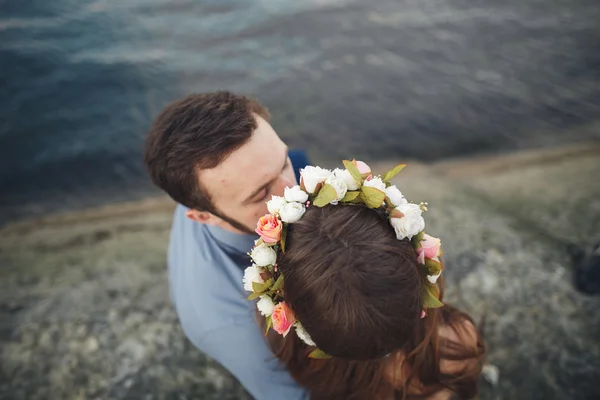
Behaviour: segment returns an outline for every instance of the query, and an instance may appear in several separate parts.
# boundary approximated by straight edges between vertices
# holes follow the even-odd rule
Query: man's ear
[[[203,224],[214,225],[218,225],[220,222],[222,220],[211,213],[206,211],[201,211],[193,209],[188,209],[185,213],[186,217],[196,222]]]

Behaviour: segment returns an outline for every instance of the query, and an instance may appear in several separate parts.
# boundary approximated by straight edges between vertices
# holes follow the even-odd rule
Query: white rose
[[[442,272],[441,271],[436,275],[427,275],[427,278],[430,283],[435,284],[440,276]]]
[[[385,191],[386,196],[388,197],[394,206],[398,206],[402,204],[407,204],[408,202],[407,201],[399,189],[394,185],[393,185],[386,188]]]
[[[310,336],[299,322],[295,322],[295,327],[296,333],[301,340],[305,343],[310,346],[316,346],[316,345]]]
[[[401,204],[396,207],[396,210],[400,211],[405,217],[419,217],[422,215],[422,211],[419,205],[411,203],[407,203],[405,204]]]
[[[370,180],[363,183],[363,187],[364,186],[372,187],[379,190],[383,192],[385,192],[386,188],[386,184],[382,181],[380,177],[375,177]]]
[[[295,186],[291,188],[287,187],[284,190],[284,196],[286,201],[289,202],[294,202],[305,203],[308,199],[308,194],[301,189],[299,185]]]
[[[414,218],[393,218],[390,220],[393,227],[395,229],[396,235],[399,240],[403,240],[405,238],[412,239],[412,237],[416,235],[423,230],[425,225],[424,220],[421,216]]]
[[[272,196],[271,200],[267,201],[267,206],[269,213],[274,214],[272,215],[278,214],[281,208],[282,207],[287,203],[285,199],[283,197],[279,196]]]
[[[336,178],[343,180],[346,184],[348,190],[357,190],[359,186],[355,179],[352,176],[348,170],[336,168],[333,172]]]
[[[336,199],[330,202],[330,204],[336,204],[346,195],[348,188],[346,183],[344,180],[333,177],[331,177],[327,179],[326,184],[328,184],[332,186],[335,190],[337,195]]]
[[[259,311],[263,316],[267,317],[271,315],[274,309],[275,305],[272,300],[270,296],[266,295],[262,295],[257,303],[257,307]]]
[[[331,170],[327,170],[320,167],[311,166],[307,166],[301,170],[301,180],[307,192],[311,194],[315,191],[317,185],[322,182],[326,181],[332,174]]]
[[[260,267],[264,267],[270,265],[274,265],[276,261],[277,255],[275,251],[269,246],[265,244],[261,244],[253,249],[250,255],[255,264]]]
[[[263,269],[255,265],[246,268],[244,274],[243,281],[243,285],[245,290],[250,292],[254,292],[252,285],[253,282],[264,283],[264,281],[260,275],[261,272],[263,272]]]
[[[293,223],[298,221],[302,217],[306,210],[304,205],[300,203],[294,202],[292,203],[288,203],[281,208],[280,213],[280,217],[283,222],[288,223]]]
[[[411,239],[425,228],[425,223],[422,215],[422,211],[419,205],[407,203],[409,204],[400,204],[396,209],[404,215],[402,218],[391,218],[390,221],[395,230],[397,238],[401,240],[405,238]]]

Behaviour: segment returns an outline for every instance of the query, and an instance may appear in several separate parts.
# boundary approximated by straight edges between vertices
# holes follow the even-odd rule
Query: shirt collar
[[[245,254],[251,251],[254,246],[254,241],[258,239],[258,235],[250,234],[234,233],[213,225],[206,225],[207,229],[210,235],[224,248],[240,254]]]

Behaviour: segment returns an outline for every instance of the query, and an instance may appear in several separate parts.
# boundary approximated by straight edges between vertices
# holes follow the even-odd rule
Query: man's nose
[[[280,175],[276,183],[276,185],[274,185],[274,195],[283,196],[285,187],[290,187],[294,186],[294,182],[290,179],[282,174],[283,175]]]

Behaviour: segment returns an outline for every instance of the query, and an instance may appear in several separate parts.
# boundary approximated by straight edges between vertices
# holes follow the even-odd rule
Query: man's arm
[[[194,344],[208,355],[220,363],[236,377],[256,400],[303,400],[309,398],[308,393],[295,382],[285,368],[275,357],[269,348],[257,325],[252,321],[247,322],[214,330],[207,333],[202,340]]]

